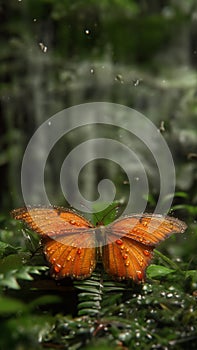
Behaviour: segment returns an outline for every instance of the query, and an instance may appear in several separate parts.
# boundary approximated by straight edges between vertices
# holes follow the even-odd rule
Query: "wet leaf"
[[[147,270],[148,276],[148,277],[153,278],[159,278],[164,277],[175,272],[175,270],[162,266],[158,265],[153,265],[153,264],[149,266]]]

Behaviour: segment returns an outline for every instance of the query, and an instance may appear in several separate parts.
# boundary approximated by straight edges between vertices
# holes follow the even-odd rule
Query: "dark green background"
[[[196,204],[196,156],[190,153],[196,153],[197,144],[196,131],[197,120],[196,93],[197,33],[195,1],[124,1],[77,1],[24,0],[20,1],[2,1],[0,6],[1,36],[0,64],[1,90],[1,135],[0,174],[3,185],[1,189],[1,210],[4,212],[23,203],[20,187],[20,169],[24,151],[31,137],[41,123],[62,109],[81,103],[104,101],[122,104],[133,108],[142,113],[159,127],[163,120],[165,129],[163,134],[172,152],[177,172],[177,189],[191,194],[190,200]],[[88,133],[80,132],[71,136],[56,150],[51,153],[46,171],[46,181],[52,202],[65,204],[58,184],[59,168],[65,156],[65,142],[68,151],[86,137],[91,137]],[[118,188],[125,193],[125,188],[122,184],[125,179],[122,177],[119,182],[115,179]],[[40,42],[46,47],[46,53],[41,47]],[[109,130],[108,137],[112,136],[114,132]],[[156,176],[151,181],[156,183]]]

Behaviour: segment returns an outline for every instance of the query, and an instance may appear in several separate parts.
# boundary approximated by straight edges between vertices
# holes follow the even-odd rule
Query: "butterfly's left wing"
[[[67,276],[78,279],[83,279],[90,276],[96,264],[95,238],[93,225],[86,219],[72,211],[59,207],[24,207],[12,211],[12,216],[16,219],[21,220],[27,224],[29,228],[38,233],[41,237],[45,256],[51,266],[51,273],[54,278],[59,279]]]
[[[171,235],[171,234],[185,231],[186,227],[185,223],[177,219],[168,216],[144,214],[142,215],[134,215],[121,218],[106,227],[106,237],[107,245],[104,245],[102,249],[102,258],[104,267],[107,273],[111,275],[116,279],[132,279],[136,282],[144,281],[145,277],[145,271],[153,256],[153,250],[157,244]]]

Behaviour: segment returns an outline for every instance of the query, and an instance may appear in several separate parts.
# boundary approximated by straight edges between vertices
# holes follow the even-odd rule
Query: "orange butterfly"
[[[107,226],[101,226],[95,227],[86,219],[73,211],[59,207],[28,207],[26,208],[20,208],[12,211],[12,216],[16,219],[24,221],[29,228],[41,235],[45,255],[51,266],[51,276],[57,279],[63,278],[68,276],[77,279],[83,279],[89,277],[92,273],[96,265],[98,258],[101,258],[106,272],[114,278],[118,280],[127,279],[132,279],[138,283],[144,281],[145,277],[145,271],[153,256],[153,250],[157,244],[165,239],[174,233],[183,233],[187,227],[185,223],[175,218],[164,216],[157,214],[139,214],[122,217]]]

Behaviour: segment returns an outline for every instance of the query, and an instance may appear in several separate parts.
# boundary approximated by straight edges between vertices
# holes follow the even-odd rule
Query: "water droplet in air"
[[[123,83],[124,82],[123,77],[121,74],[117,74],[115,78],[115,80],[120,82]]]
[[[158,131],[163,132],[165,132],[165,128],[164,121],[162,120],[159,127]]]
[[[136,87],[139,85],[141,80],[139,79],[134,79],[133,81],[133,85]]]
[[[40,41],[39,45],[41,49],[44,53],[46,53],[48,49],[46,45],[45,45],[41,42]]]

